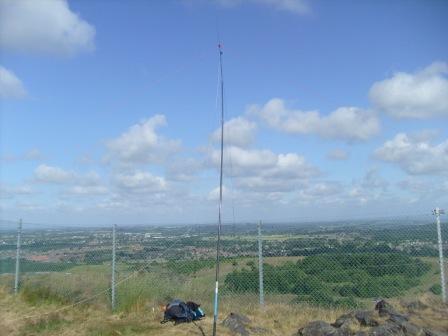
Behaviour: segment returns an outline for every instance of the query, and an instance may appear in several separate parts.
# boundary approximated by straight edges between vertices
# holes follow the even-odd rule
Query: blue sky
[[[0,0],[0,132],[0,216],[4,221],[21,217],[28,222],[75,225],[151,223],[199,223],[216,221],[218,173],[218,138],[213,135],[219,124],[219,112],[216,107],[218,71],[217,32],[224,44],[224,59],[226,131],[224,217],[228,221],[266,220],[285,221],[307,218],[322,219],[429,213],[434,206],[446,207],[448,199],[448,40],[448,3],[444,1],[337,1],[275,0],[67,1],[59,0]]]

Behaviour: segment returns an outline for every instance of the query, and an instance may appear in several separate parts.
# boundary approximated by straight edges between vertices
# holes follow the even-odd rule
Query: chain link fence
[[[440,244],[435,216],[427,215],[414,220],[403,218],[300,223],[253,223],[223,225],[220,285],[220,307],[227,310],[254,306],[276,304],[304,304],[322,307],[356,307],[370,305],[373,299],[384,298],[413,299],[426,296],[443,299],[444,289],[441,279],[446,271],[447,263],[439,257],[441,251],[448,256],[446,217],[441,216]],[[31,303],[49,302],[64,305],[81,303],[93,304],[117,311],[140,311],[159,308],[175,297],[200,302],[207,312],[212,312],[216,248],[216,225],[170,226],[124,226],[96,228],[40,228],[24,222],[20,231],[18,223],[0,222],[0,286],[16,292]]]

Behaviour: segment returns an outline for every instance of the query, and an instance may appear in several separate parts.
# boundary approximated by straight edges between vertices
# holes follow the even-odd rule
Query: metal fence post
[[[447,303],[446,289],[445,274],[444,264],[443,249],[443,241],[441,232],[440,215],[444,213],[444,211],[438,208],[437,207],[434,211],[436,218],[437,227],[438,239],[439,257],[440,269],[441,287],[442,291],[442,299],[444,303]]]
[[[258,251],[259,271],[259,302],[261,307],[265,306],[264,305],[264,296],[263,275],[263,263],[262,246],[261,227],[262,221],[261,223],[261,219],[258,223]]]
[[[17,239],[17,244],[16,249],[17,247],[16,254],[15,276],[14,289],[14,293],[16,294],[18,293],[19,285],[19,280],[20,260],[21,241],[22,225],[22,219],[20,219],[18,224]]]
[[[115,295],[115,282],[116,262],[116,224],[113,225],[112,240],[112,265],[111,286],[111,306],[113,312],[115,309],[115,302],[116,304]]]

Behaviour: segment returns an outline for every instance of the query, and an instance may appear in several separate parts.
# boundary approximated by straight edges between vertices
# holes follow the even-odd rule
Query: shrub
[[[402,295],[407,290],[419,284],[419,278],[430,270],[430,265],[417,258],[412,258],[406,255],[391,253],[376,254],[372,253],[360,253],[358,254],[341,254],[308,256],[296,263],[289,262],[279,266],[264,265],[264,285],[266,292],[281,293],[285,294],[290,293],[298,295],[297,300],[311,302],[321,305],[341,305],[352,306],[356,303],[355,298],[391,297]],[[225,284],[228,289],[240,292],[258,292],[258,270],[254,262],[250,261],[246,265],[250,267],[239,271],[235,270],[226,275]]]

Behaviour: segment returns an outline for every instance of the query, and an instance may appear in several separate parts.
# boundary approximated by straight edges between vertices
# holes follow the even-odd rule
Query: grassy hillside
[[[160,325],[162,314],[160,310],[147,307],[137,311],[111,314],[106,306],[97,304],[88,304],[61,310],[64,306],[60,304],[50,303],[35,305],[28,303],[23,294],[16,297],[7,292],[4,288],[0,288],[0,336],[57,336],[130,336],[147,335],[170,336],[203,335],[195,324],[187,324],[176,326],[170,324]],[[323,320],[332,323],[337,317],[346,312],[340,308],[333,309],[312,307],[307,305],[296,306],[289,306],[285,304],[268,304],[264,311],[249,305],[242,306],[238,312],[247,315],[251,320],[253,326],[262,327],[268,331],[265,335],[279,336],[284,335],[293,335],[301,327],[313,320]],[[422,326],[444,330],[447,326],[445,320],[447,312],[433,296],[426,295],[420,299],[430,305],[432,309],[426,309],[411,317],[412,322]],[[211,334],[212,318],[208,317],[198,323],[207,336]],[[227,305],[222,305],[221,322],[231,311]],[[218,328],[219,335],[230,336],[229,330],[220,324]],[[405,309],[404,304],[400,305],[400,301],[392,301],[399,309]]]

